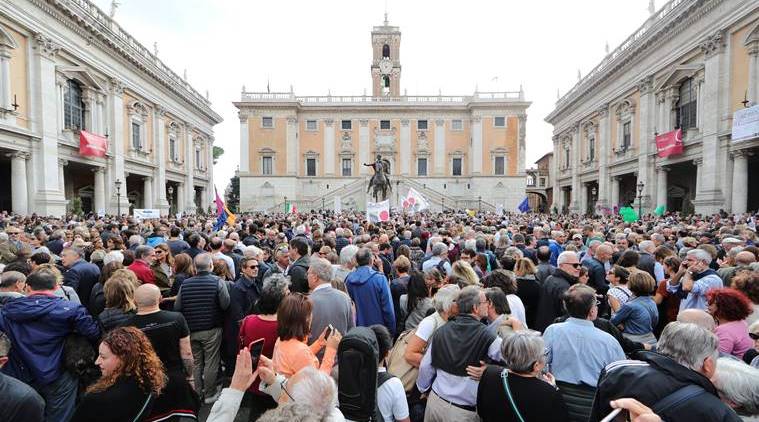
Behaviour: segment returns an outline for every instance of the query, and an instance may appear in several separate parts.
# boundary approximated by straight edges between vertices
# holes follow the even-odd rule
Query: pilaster
[[[609,194],[609,182],[608,167],[609,149],[611,145],[609,111],[608,103],[602,105],[597,111],[599,118],[599,131],[598,152],[599,166],[598,191],[597,202],[595,206],[596,209],[602,209],[609,206],[610,201]]]
[[[249,152],[250,145],[249,144],[249,132],[248,121],[249,117],[247,113],[241,110],[238,114],[240,125],[240,165],[239,170],[242,175],[244,175],[250,172],[250,165],[249,161],[250,157]],[[288,125],[288,131],[290,130]]]
[[[408,119],[401,119],[400,136],[400,174],[407,177],[410,173],[411,144],[410,143],[410,123]]]
[[[478,176],[482,174],[483,147],[482,130],[482,119],[478,116],[472,117],[472,145],[470,153],[470,167],[472,176]],[[517,170],[523,172],[525,169]]]
[[[155,171],[155,186],[153,186],[153,192],[156,192],[157,203],[156,205],[162,215],[167,215],[169,212],[169,203],[166,196],[166,168],[167,164],[166,155],[165,137],[166,127],[166,118],[165,120],[166,110],[162,107],[156,104],[155,111],[154,137],[156,157],[158,165]]]
[[[324,120],[323,144],[324,158],[324,176],[335,176],[335,159],[337,153],[335,143],[335,120],[330,118]]]
[[[300,162],[298,138],[299,126],[297,117],[293,116],[287,118],[286,139],[286,155],[287,159],[286,168],[287,175],[293,176],[297,176],[298,170],[298,163]],[[276,174],[276,170],[274,170],[274,174]]]
[[[362,165],[370,162],[370,143],[369,136],[368,119],[360,119],[359,122],[359,174],[364,176],[369,174],[369,167]]]

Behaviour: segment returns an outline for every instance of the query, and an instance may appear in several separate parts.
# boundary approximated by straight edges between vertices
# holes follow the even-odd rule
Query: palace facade
[[[546,121],[554,125],[553,150],[553,207],[560,211],[584,213],[608,211],[621,206],[641,206],[644,214],[664,205],[667,210],[711,214],[721,209],[736,213],[759,209],[759,129],[759,2],[752,0],[671,0],[650,15],[640,28],[607,56],[559,100]],[[664,143],[657,144],[657,137],[661,141],[682,139],[682,150],[664,148]],[[735,136],[734,127],[749,135]]]
[[[294,93],[242,92],[240,101],[233,104],[240,110],[240,210],[282,210],[286,202],[302,210],[334,206],[339,201],[343,209],[364,209],[368,196],[366,192],[372,169],[362,164],[373,163],[377,154],[390,162],[393,192],[388,195],[392,205],[397,205],[412,187],[422,193],[431,203],[433,208],[469,208],[494,209],[500,203],[507,209],[515,209],[525,195],[525,136],[526,110],[529,104],[521,90],[512,92],[476,92],[472,95],[401,95],[400,31],[398,27],[390,26],[386,19],[383,25],[374,27],[371,36],[373,59],[370,68],[372,95],[353,95],[299,96]]]
[[[213,198],[213,126],[222,121],[206,97],[200,94],[105,13],[88,0],[5,0],[0,2],[0,208],[21,214],[62,215],[77,201],[84,212],[126,212],[131,208],[159,208],[164,215],[170,212],[194,213],[198,209],[207,209]],[[87,137],[104,141],[108,149],[104,156],[85,154],[80,151],[80,138],[84,132]]]

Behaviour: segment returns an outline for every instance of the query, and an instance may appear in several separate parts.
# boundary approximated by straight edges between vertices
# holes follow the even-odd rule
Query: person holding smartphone
[[[679,271],[672,278],[667,289],[670,292],[681,298],[680,311],[694,308],[696,309],[707,310],[708,305],[706,296],[707,292],[713,289],[723,287],[723,282],[716,272],[708,267],[712,260],[712,256],[706,251],[701,249],[692,249],[687,252],[685,260],[682,263]]]

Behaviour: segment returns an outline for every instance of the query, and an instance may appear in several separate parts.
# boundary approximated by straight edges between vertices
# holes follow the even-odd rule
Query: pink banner
[[[658,157],[663,158],[683,153],[682,128],[662,134],[658,135],[655,139],[658,153]]]
[[[79,152],[82,156],[105,157],[107,149],[107,141],[104,137],[84,131],[80,131],[80,145]]]

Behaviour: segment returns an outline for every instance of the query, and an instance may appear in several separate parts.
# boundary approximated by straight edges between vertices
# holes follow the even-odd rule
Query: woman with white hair
[[[717,358],[716,371],[713,380],[714,384],[718,391],[721,399],[729,406],[745,421],[759,421],[759,368],[753,367],[735,359],[725,357]]]
[[[456,312],[454,308],[460,289],[457,285],[446,285],[438,290],[433,299],[433,305],[436,311],[432,314],[424,318],[419,324],[413,334],[408,335],[408,343],[404,356],[408,364],[418,368],[424,355],[429,340],[436,330],[445,324]],[[402,341],[400,337],[397,341]]]
[[[355,245],[346,245],[341,250],[339,256],[340,265],[333,266],[333,274],[332,278],[337,280],[344,281],[346,276],[354,269],[354,263],[353,259],[358,251],[360,249]]]

